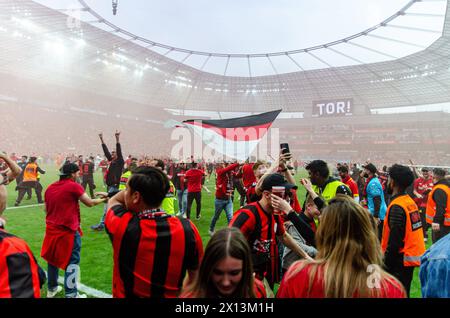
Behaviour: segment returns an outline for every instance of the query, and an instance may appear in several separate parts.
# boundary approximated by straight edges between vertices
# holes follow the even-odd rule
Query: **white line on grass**
[[[112,295],[108,294],[96,289],[92,288],[81,283],[78,283],[77,286],[78,290],[89,295],[93,296],[97,298],[112,298]],[[58,279],[58,283],[64,285],[64,277],[61,277],[61,275]]]
[[[4,210],[9,210],[20,209],[34,207],[44,206],[44,204],[35,204],[33,205],[20,206],[16,207],[9,207]]]
[[[97,298],[112,298],[112,295],[108,294],[96,289],[90,287],[80,283],[78,285],[78,290],[89,295],[93,296]],[[10,207],[5,210],[11,210],[28,208],[35,207],[43,206],[45,204],[33,204],[35,205],[30,205],[14,207]],[[58,277],[58,282],[63,285],[64,285],[64,277]]]

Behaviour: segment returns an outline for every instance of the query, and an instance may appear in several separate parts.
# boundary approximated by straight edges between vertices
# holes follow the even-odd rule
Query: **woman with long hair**
[[[322,212],[320,225],[316,234],[316,239],[318,254],[314,260],[302,260],[293,264],[286,273],[278,291],[277,297],[282,298],[346,298],[361,297],[402,298],[406,296],[404,289],[399,281],[382,269],[383,258],[375,223],[369,212],[360,206],[350,197],[343,195],[337,195]]]
[[[251,252],[246,239],[240,231],[236,228],[225,228],[216,232],[212,237],[207,245],[199,271],[196,280],[181,293],[181,298],[262,298],[266,297],[264,287],[262,283],[254,278],[252,267]]]

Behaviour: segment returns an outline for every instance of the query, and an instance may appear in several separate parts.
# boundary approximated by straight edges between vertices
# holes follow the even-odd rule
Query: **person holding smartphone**
[[[276,237],[287,247],[288,247],[302,258],[311,259],[285,230],[283,221],[280,215],[274,215],[274,210],[287,215],[292,209],[291,205],[286,200],[286,196],[281,198],[273,194],[273,187],[285,187],[285,193],[289,193],[291,189],[295,189],[298,187],[288,182],[283,176],[277,173],[273,173],[265,177],[260,188],[262,192],[262,196],[260,200],[250,204],[236,211],[229,227],[236,227],[244,234],[252,250],[253,267],[256,277],[261,280],[266,279],[271,288],[280,280],[279,259],[279,252]]]

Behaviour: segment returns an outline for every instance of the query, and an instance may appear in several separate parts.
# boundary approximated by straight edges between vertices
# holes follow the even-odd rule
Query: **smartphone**
[[[281,143],[280,145],[280,149],[282,149],[282,154],[290,153],[290,151],[288,143]]]

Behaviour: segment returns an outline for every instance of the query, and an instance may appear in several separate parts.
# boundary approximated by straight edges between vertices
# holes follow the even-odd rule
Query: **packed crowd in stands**
[[[63,290],[67,298],[86,298],[70,280],[70,275],[79,271],[81,242],[80,229],[80,202],[89,208],[104,203],[104,213],[98,224],[90,226],[93,231],[106,231],[110,238],[114,255],[113,297],[252,298],[273,297],[275,285],[280,283],[276,298],[366,297],[409,298],[414,269],[419,266],[422,297],[450,297],[449,271],[450,229],[450,183],[446,169],[425,167],[418,169],[396,164],[381,167],[375,162],[390,159],[371,156],[371,162],[330,164],[322,160],[300,161],[284,150],[275,161],[248,160],[244,162],[205,162],[192,157],[185,160],[173,160],[159,156],[124,155],[122,144],[126,144],[127,153],[139,153],[121,139],[121,133],[117,129],[113,139],[100,134],[96,146],[86,145],[85,153],[97,154],[101,145],[102,155],[50,155],[60,169],[60,179],[44,190],[38,176],[45,173],[35,155],[19,157],[15,154],[0,153],[0,293],[0,297],[40,297],[42,285],[47,284],[47,297],[52,298]],[[48,264],[47,273],[40,267],[26,242],[8,232],[8,224],[1,216],[6,207],[6,185],[15,180],[18,194],[15,206],[19,206],[25,195],[31,196],[32,188],[46,209],[46,227],[41,256]],[[210,239],[205,250],[191,210],[195,200],[196,206],[195,217],[198,221],[202,216],[201,200],[205,182],[213,173],[215,177],[214,213],[209,228]],[[93,174],[97,168],[102,171],[107,191],[94,193]],[[217,231],[214,225],[224,210],[229,227]],[[29,154],[43,144],[31,137],[35,132],[30,129]],[[58,272],[61,268],[65,273],[64,289],[58,285]],[[308,177],[294,180],[300,166],[306,170]],[[299,186],[305,189],[307,197],[298,199]],[[425,248],[430,228],[432,244],[430,250]],[[233,211],[233,200],[239,200],[239,210]],[[68,127],[63,135],[71,135]],[[18,134],[22,128],[12,131]]]
[[[126,152],[140,158],[144,157],[150,153],[155,157],[162,158],[168,158],[172,155],[169,151],[179,140],[171,140],[172,129],[165,128],[164,123],[167,118],[158,113],[155,122],[149,122],[111,114],[107,117],[94,113],[75,111],[67,107],[63,109],[55,109],[25,105],[0,105],[0,115],[3,120],[0,126],[0,135],[9,137],[2,141],[0,150],[10,153],[20,151],[25,154],[43,158],[43,162],[48,163],[55,160],[58,155],[68,156],[72,154],[97,155],[99,151],[96,138],[100,120],[105,131],[117,129],[126,131],[133,126],[133,135],[124,136],[123,142],[127,145]],[[368,160],[379,166],[397,163],[407,164],[409,159],[414,158],[416,165],[444,166],[450,161],[448,144],[436,144],[433,148],[421,149],[423,144],[404,145],[406,149],[398,149],[398,145],[387,149],[381,148],[373,149],[371,145],[352,141],[355,137],[363,139],[364,133],[353,133],[346,146],[354,150],[346,152],[344,148],[339,152],[339,145],[317,145],[306,152],[293,151],[293,155],[300,160],[309,161],[319,157],[334,165],[339,162],[362,163]],[[339,133],[329,133],[330,127],[326,127],[325,132],[317,131],[308,132],[305,136],[302,131],[298,136],[289,129],[281,127],[281,132],[294,140],[288,139],[292,149],[298,148],[302,149],[301,145],[307,138],[322,142],[329,138],[339,142],[343,140]],[[448,137],[433,133],[435,141],[443,140],[447,142]],[[368,134],[366,138],[388,140],[381,135]],[[15,116],[15,112],[22,113],[22,117]],[[409,135],[405,135],[404,139],[409,140]],[[352,129],[345,125],[343,129]],[[420,148],[420,157],[416,154]],[[49,135],[49,131],[56,132]],[[336,129],[335,125],[331,128]]]

